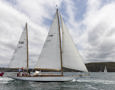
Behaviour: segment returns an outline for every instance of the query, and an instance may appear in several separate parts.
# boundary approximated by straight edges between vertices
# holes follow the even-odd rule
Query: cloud
[[[55,12],[56,7],[56,3],[57,4],[59,8],[60,4],[60,2],[63,0],[44,0],[46,1],[42,0],[43,1],[39,0],[33,0],[35,1],[29,0],[22,0],[24,1],[17,0],[13,1],[15,0],[9,0],[11,1],[4,0],[6,1],[2,0],[6,3],[7,3],[12,6],[20,12],[25,14],[25,15],[29,17],[29,19],[30,19],[34,22],[40,25],[41,25],[45,24],[43,23],[45,18],[50,19],[52,19]]]
[[[29,24],[28,29],[29,27],[29,41],[30,55],[31,63],[35,63],[40,53],[45,39],[55,13],[56,5],[57,4],[58,4],[59,10],[62,15],[63,18],[76,45],[76,46],[79,50],[85,62],[107,61],[114,61],[115,55],[115,42],[114,44],[115,36],[115,7],[115,1],[113,0],[83,0],[82,2],[79,0],[78,1],[72,0],[33,0],[22,0],[24,1],[16,0],[1,0],[0,3],[0,21],[1,19],[0,26],[0,51],[3,53],[0,53],[0,58],[4,60],[5,61],[0,61],[0,62],[4,64],[8,63],[12,56],[12,55],[20,37],[21,33],[24,28],[24,27],[26,20]]]
[[[0,52],[1,50],[0,56],[1,60],[0,63],[3,64],[8,64],[13,54],[14,50],[15,49],[21,34],[24,28],[25,23],[27,22],[30,24],[28,25],[29,31],[29,43],[30,51],[30,55],[33,54],[35,54],[37,56],[39,55],[41,48],[45,39],[44,35],[45,36],[47,35],[46,28],[43,27],[34,23],[24,14],[20,12],[19,12],[12,7],[0,1],[0,21],[1,19],[0,26]],[[37,49],[37,54],[36,52]],[[2,60],[3,58],[3,62]]]
[[[82,22],[86,27],[86,29],[84,33],[85,34],[82,34],[81,38],[82,44],[81,42],[79,43],[82,47],[83,48],[82,53],[85,59],[90,62],[103,61],[114,61],[115,55],[114,57],[115,50],[114,52],[115,48],[115,44],[114,39],[115,39],[114,35],[115,35],[114,31],[115,29],[115,16],[114,18],[115,12],[114,13],[115,7],[115,2],[111,2],[104,4],[103,3],[103,7],[102,5],[101,7],[102,3],[100,0],[93,0],[91,1],[89,0],[86,14],[85,15],[84,20]]]

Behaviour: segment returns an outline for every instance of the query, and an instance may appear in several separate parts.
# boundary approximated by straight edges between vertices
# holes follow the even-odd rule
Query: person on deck
[[[17,76],[22,76],[21,73],[22,71],[24,73],[23,67],[21,68],[19,68],[18,71]]]
[[[18,71],[17,76],[22,76],[20,75],[21,71],[21,68],[19,68]]]
[[[31,74],[31,70],[29,68],[28,71],[29,77]]]
[[[18,70],[18,72],[21,72],[22,71],[20,67]]]

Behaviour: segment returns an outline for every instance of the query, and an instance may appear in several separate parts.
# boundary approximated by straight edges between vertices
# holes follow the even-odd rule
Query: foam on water
[[[76,82],[78,80],[74,79],[73,78],[72,82]]]
[[[82,77],[80,77],[68,82],[44,82],[46,83],[42,82],[33,82],[29,81],[31,82],[28,81],[14,80],[10,78],[6,77],[0,77],[0,90],[63,90],[61,89],[66,90],[115,90],[115,73],[109,73],[105,74],[101,73],[90,73],[90,76]],[[10,73],[11,72],[8,72],[8,76]]]
[[[14,80],[13,79],[6,77],[0,77],[0,83],[8,83],[8,81]]]
[[[98,88],[94,87],[91,85],[86,85],[86,87],[88,87],[90,89],[94,90],[98,90]]]
[[[92,83],[99,84],[97,83],[106,84],[115,84],[115,81],[105,80],[101,80],[97,79],[93,80],[89,79],[78,79],[77,82],[83,82]]]

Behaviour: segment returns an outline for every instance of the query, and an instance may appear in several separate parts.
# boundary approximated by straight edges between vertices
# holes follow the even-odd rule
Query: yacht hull
[[[41,82],[57,82],[70,81],[77,79],[78,77],[67,76],[55,77],[18,77],[14,76],[16,77],[12,76],[7,76],[10,78],[18,80],[30,81]]]

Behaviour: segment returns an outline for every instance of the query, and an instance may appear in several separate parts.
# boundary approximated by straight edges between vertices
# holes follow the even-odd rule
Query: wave
[[[12,80],[13,80],[13,79],[6,77],[0,77],[0,83],[7,83]]]
[[[105,80],[96,79],[94,80],[89,79],[81,80],[83,79],[78,79],[77,82],[85,82],[90,83],[94,83],[99,84],[97,83],[106,84],[115,84],[115,81]]]
[[[94,87],[91,85],[87,85],[85,86],[92,90],[97,90],[99,88]]]

